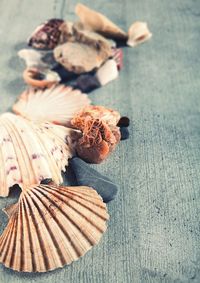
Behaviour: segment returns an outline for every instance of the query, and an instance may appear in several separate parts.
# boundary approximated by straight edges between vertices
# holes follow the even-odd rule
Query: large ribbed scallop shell
[[[0,192],[0,196],[7,196],[9,193],[9,188],[18,183],[22,187],[40,183],[41,180],[48,178],[52,178],[56,184],[60,184],[62,181],[61,170],[65,171],[65,167],[68,163],[68,158],[72,157],[73,151],[74,130],[65,127],[52,124],[47,122],[40,125],[38,125],[12,113],[5,113],[0,116]]]
[[[19,201],[18,206],[13,209],[7,226],[0,238],[0,262],[7,267],[18,271],[31,272],[43,272],[61,267],[74,261],[85,254],[90,249],[99,242],[100,238],[106,229],[106,221],[109,217],[104,203],[96,191],[88,187],[57,187],[53,185],[39,185],[31,188],[22,192]]]
[[[64,125],[68,125],[75,113],[79,111],[84,107],[90,104],[90,100],[87,95],[80,92],[80,90],[75,90],[68,86],[60,85],[58,86],[52,86],[51,88],[44,90],[39,90],[29,89],[23,92],[19,99],[13,107],[13,111],[18,114],[30,120],[42,122],[43,121],[48,121]]]

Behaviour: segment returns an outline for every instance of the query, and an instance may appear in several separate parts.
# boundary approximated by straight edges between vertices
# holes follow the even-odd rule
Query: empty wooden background
[[[199,223],[200,201],[200,89],[200,0],[195,0],[109,0],[88,0],[82,2],[104,13],[126,30],[133,21],[138,20],[147,21],[153,34],[152,40],[134,49],[128,48],[124,49],[124,67],[117,80],[89,95],[94,103],[112,107],[131,118],[130,140],[121,142],[117,149],[107,161],[100,165],[93,167],[110,177],[119,185],[119,194],[108,206],[110,216],[109,227],[100,244],[80,260],[65,268],[44,274],[20,274],[0,266],[0,283],[30,282],[39,283],[78,282],[103,283],[184,282],[200,282],[200,227]],[[75,20],[74,9],[77,0],[0,0],[0,112],[6,112],[25,87],[21,77],[24,64],[17,56],[17,51],[24,47],[26,38],[38,24],[49,18],[60,17],[69,20]],[[2,208],[16,200],[18,192],[13,192],[9,198],[0,199],[0,207]],[[8,218],[1,211],[0,216],[0,227],[2,232]]]

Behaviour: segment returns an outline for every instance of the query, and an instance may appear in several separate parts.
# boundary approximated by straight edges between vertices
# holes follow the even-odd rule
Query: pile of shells
[[[23,73],[23,79],[29,86],[18,98],[12,109],[14,113],[4,113],[0,117],[0,197],[7,197],[11,188],[16,184],[22,189],[18,202],[4,209],[9,219],[8,223],[0,238],[0,262],[7,267],[17,271],[28,272],[44,272],[61,267],[78,259],[99,242],[107,227],[106,222],[109,217],[105,203],[113,199],[117,192],[117,186],[108,178],[100,174],[90,167],[88,163],[101,163],[113,152],[120,141],[128,138],[129,118],[121,116],[119,112],[102,106],[94,106],[86,93],[96,88],[104,85],[117,78],[119,72],[123,66],[123,54],[122,49],[117,47],[117,41],[121,41],[129,46],[135,46],[151,38],[152,34],[148,30],[147,24],[143,22],[136,22],[132,24],[127,33],[103,15],[79,3],[74,9],[80,21],[74,23],[65,21],[61,19],[51,19],[37,27],[28,40],[29,48],[18,51],[19,57],[25,60],[26,68]],[[62,172],[65,172],[68,161],[76,177],[77,186],[64,186]]]

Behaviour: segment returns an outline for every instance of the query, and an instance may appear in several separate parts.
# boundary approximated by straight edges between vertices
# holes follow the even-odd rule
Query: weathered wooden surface
[[[200,97],[199,60],[200,0],[188,0],[163,1],[155,0],[105,0],[82,2],[106,14],[123,28],[127,29],[134,20],[146,20],[154,34],[151,41],[134,49],[124,49],[124,67],[118,80],[95,92],[90,95],[94,102],[115,108],[131,118],[130,139],[121,143],[115,153],[104,163],[96,168],[119,183],[120,190],[116,200],[109,204],[110,219],[109,228],[99,245],[78,261],[62,269],[44,274],[19,274],[0,266],[0,283],[31,282],[39,283],[76,282],[107,283],[180,282],[200,282],[200,241],[199,220],[200,204],[199,200],[200,192]],[[0,0],[0,71],[0,110],[3,112],[10,108],[17,96],[24,88],[21,76],[24,65],[17,57],[17,51],[24,46],[25,39],[37,24],[48,18],[57,17],[74,20],[75,0],[37,0]],[[8,199],[0,199],[0,209],[16,200],[16,192]],[[0,216],[1,232],[7,220],[2,211]]]

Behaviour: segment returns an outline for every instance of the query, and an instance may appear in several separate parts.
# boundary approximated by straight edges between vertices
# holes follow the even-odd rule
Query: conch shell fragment
[[[120,28],[106,17],[100,13],[97,12],[91,9],[84,5],[80,3],[76,5],[75,11],[85,28],[100,33],[105,36],[118,39],[125,39],[127,38],[127,34]]]

